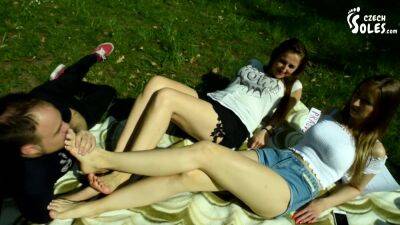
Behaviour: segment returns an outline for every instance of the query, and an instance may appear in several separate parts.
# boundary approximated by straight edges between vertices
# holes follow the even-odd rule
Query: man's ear
[[[42,150],[42,149],[39,145],[31,144],[26,144],[21,147],[21,155],[22,157],[31,158],[39,157],[39,156],[43,155]]]

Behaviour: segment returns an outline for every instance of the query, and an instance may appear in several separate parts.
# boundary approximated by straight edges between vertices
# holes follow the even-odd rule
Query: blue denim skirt
[[[285,179],[289,186],[291,195],[289,204],[287,209],[284,214],[289,213],[298,209],[315,198],[316,198],[319,193],[320,189],[319,183],[316,177],[309,169],[301,160],[297,158],[295,154],[292,150],[284,149],[285,150],[270,148],[263,148],[256,150],[258,157],[260,163],[268,167],[277,173]]]

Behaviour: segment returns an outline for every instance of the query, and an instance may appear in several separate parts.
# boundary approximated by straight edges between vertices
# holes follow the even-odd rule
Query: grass
[[[241,0],[237,1],[221,0],[212,1],[200,0],[185,1],[171,0],[138,1],[122,0],[109,1],[91,0],[84,1],[72,0],[0,0],[1,5],[0,12],[0,94],[19,91],[27,91],[48,79],[49,72],[59,63],[70,64],[89,52],[99,43],[109,41],[115,43],[116,49],[108,62],[94,67],[87,76],[88,80],[95,83],[106,83],[116,88],[122,97],[134,97],[141,91],[148,80],[155,75],[164,75],[194,87],[201,81],[201,76],[214,68],[219,68],[220,74],[232,79],[239,68],[252,58],[257,58],[266,62],[273,47],[288,37],[297,37],[303,40],[310,52],[311,64],[301,79],[304,85],[304,101],[307,105],[319,108],[338,107],[348,98],[355,85],[365,77],[375,74],[384,73],[400,78],[399,49],[398,40],[400,35],[353,35],[348,28],[346,20],[347,12],[352,7],[359,6],[367,13],[387,14],[387,27],[398,29],[399,15],[390,11],[400,4],[392,1],[378,7],[375,3],[366,1],[356,4],[342,0],[332,3],[326,0],[301,2],[292,0],[284,1]],[[398,114],[383,141],[390,155],[389,163],[393,172],[400,171],[400,154],[399,147],[400,119]]]

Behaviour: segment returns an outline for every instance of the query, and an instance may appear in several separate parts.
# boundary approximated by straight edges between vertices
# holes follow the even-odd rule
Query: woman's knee
[[[154,93],[168,86],[167,84],[168,80],[169,79],[162,76],[155,76],[151,78],[146,85],[145,90],[144,88],[143,95],[145,95],[151,97]]]
[[[168,88],[164,88],[157,90],[153,95],[151,100],[154,106],[155,107],[160,108],[158,107],[163,107],[163,108],[172,106],[174,101],[177,101],[176,91],[172,89]]]

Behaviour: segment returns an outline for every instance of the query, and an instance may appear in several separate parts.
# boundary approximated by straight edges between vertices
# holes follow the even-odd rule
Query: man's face
[[[36,130],[36,134],[41,141],[39,144],[41,148],[41,155],[49,154],[57,151],[63,148],[67,132],[69,128],[69,124],[64,122],[59,111],[53,106],[49,104],[46,104],[35,107],[31,112],[35,119],[37,123]]]

